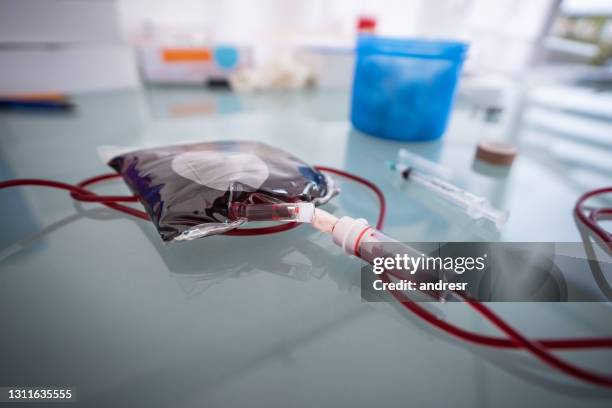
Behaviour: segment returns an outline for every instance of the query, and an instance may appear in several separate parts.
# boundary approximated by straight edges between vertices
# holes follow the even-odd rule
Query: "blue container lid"
[[[371,35],[362,35],[358,37],[357,50],[358,54],[377,54],[437,59],[441,59],[460,60],[464,59],[469,46],[467,43],[455,41],[418,39],[416,38],[399,38],[383,37]]]

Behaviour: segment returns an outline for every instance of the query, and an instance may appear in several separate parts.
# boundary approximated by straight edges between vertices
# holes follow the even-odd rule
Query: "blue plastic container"
[[[391,139],[417,141],[433,140],[441,137],[446,128],[463,62],[468,48],[467,44],[458,42],[387,38],[366,35],[359,38],[357,46],[357,55],[352,97],[351,120],[355,128],[370,135]]]

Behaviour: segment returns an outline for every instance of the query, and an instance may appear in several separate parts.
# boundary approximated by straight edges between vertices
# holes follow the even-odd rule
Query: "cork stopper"
[[[503,140],[483,139],[478,144],[476,154],[476,158],[485,162],[497,165],[511,165],[518,151],[515,146]]]

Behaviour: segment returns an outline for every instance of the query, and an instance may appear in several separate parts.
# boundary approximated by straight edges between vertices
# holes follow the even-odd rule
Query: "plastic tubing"
[[[567,362],[550,353],[541,341],[528,339],[502,319],[490,309],[482,303],[466,297],[459,293],[454,293],[467,303],[501,331],[506,334],[511,345],[517,348],[524,349],[548,365],[570,376],[599,386],[612,387],[612,376],[595,373]],[[332,227],[332,234],[334,242],[343,248],[347,253],[356,255],[367,262],[372,263],[374,256],[381,256],[379,245],[376,254],[369,252],[366,243],[392,243],[405,246],[407,252],[418,256],[418,252],[406,245],[400,243],[369,226],[364,220],[358,220],[348,217],[343,217]],[[400,291],[390,291],[393,296],[408,309],[451,334],[480,343],[480,339],[470,335],[464,336],[461,330],[443,322],[436,318],[430,318],[429,313],[423,310]],[[388,272],[383,275],[382,280],[387,283],[392,283],[388,276],[402,277],[395,273]]]
[[[437,316],[406,297],[405,299],[399,299],[402,305],[420,318],[436,327],[446,333],[465,341],[478,345],[497,348],[519,348],[515,342],[508,338],[486,335],[470,331],[454,325],[438,318]],[[576,350],[602,348],[612,348],[612,337],[585,337],[581,338],[552,338],[536,339],[532,340],[549,349],[555,349]],[[373,190],[379,200],[379,216],[376,223],[376,229],[380,230],[384,220],[386,203],[382,191],[375,185],[367,180],[343,171],[320,166],[316,169],[333,173],[358,182]],[[380,241],[396,241],[391,238],[386,236],[378,230],[379,237],[384,236]],[[315,219],[322,216],[318,209],[315,213]],[[334,229],[334,225],[328,228],[330,233]],[[400,292],[393,291],[393,295]],[[339,221],[334,217],[334,222]],[[331,223],[328,220],[326,224]]]
[[[16,179],[0,182],[0,189],[19,186],[39,186],[59,189],[69,191],[74,199],[78,201],[91,202],[97,202],[118,211],[144,220],[151,220],[146,212],[118,203],[123,202],[136,202],[139,200],[134,196],[101,196],[84,188],[84,187],[104,181],[120,177],[121,175],[114,173],[97,176],[84,180],[76,185],[44,179]],[[297,227],[301,225],[300,223],[290,222],[267,227],[237,229],[225,232],[223,235],[232,236],[250,236],[271,234],[286,231]]]
[[[314,213],[314,204],[309,202],[297,202],[295,203],[281,203],[259,204],[232,203],[229,207],[229,218],[235,220],[243,219],[249,221],[288,221],[304,223],[312,221]]]
[[[379,231],[383,229],[386,215],[386,200],[384,194],[380,188],[369,180],[345,171],[328,167],[322,166],[314,166],[317,170],[330,173],[335,174],[348,179],[354,181],[363,185],[370,189],[376,196],[379,202],[379,210],[378,217],[376,223],[376,227]]]
[[[407,309],[422,319],[448,334],[472,343],[497,348],[524,348],[553,367],[576,378],[598,385],[612,387],[612,379],[574,366],[559,359],[550,353],[547,349],[587,349],[612,347],[612,338],[593,338],[527,339],[509,325],[483,304],[469,299],[468,304],[506,334],[509,338],[502,338],[469,331],[442,320],[405,296],[401,291],[391,291],[392,295]],[[14,179],[0,182],[0,189],[21,186],[41,186],[69,191],[75,200],[90,202],[99,202],[108,207],[145,220],[150,219],[145,212],[118,203],[121,202],[134,202],[138,199],[133,196],[100,196],[84,188],[102,181],[119,177],[119,174],[111,173],[91,178],[75,185],[45,179]],[[597,190],[584,194],[578,201],[575,208],[578,218],[591,228],[592,222],[598,229],[594,229],[605,242],[610,243],[610,235],[597,225],[596,221],[600,216],[612,214],[612,209],[594,210],[588,218],[582,210],[583,201],[595,195],[612,192],[612,187]],[[376,229],[382,229],[386,210],[384,194],[377,186],[365,179],[347,172],[319,165],[318,170],[339,175],[357,182],[371,189],[379,199],[379,214],[376,225]],[[232,230],[224,235],[259,235],[284,231],[297,227],[300,223],[286,223],[271,227]],[[378,231],[385,240],[392,240]],[[389,280],[388,275],[382,274],[383,279]],[[326,220],[329,224],[334,218]],[[336,229],[331,225],[330,230]]]
[[[607,246],[609,250],[612,250],[612,235],[602,227],[599,225],[598,220],[605,217],[612,215],[612,208],[602,208],[591,210],[587,217],[585,213],[583,206],[586,201],[591,198],[600,195],[608,193],[612,193],[612,187],[606,187],[587,192],[579,197],[574,208],[574,212],[577,217],[583,224],[597,235]]]

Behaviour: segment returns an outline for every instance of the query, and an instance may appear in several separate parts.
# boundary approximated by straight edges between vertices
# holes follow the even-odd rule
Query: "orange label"
[[[203,62],[211,60],[212,55],[208,48],[168,48],[162,50],[162,59],[166,62]]]
[[[65,94],[57,93],[51,93],[38,93],[26,94],[0,95],[0,98],[13,100],[20,101],[41,101],[62,102],[68,99]]]

